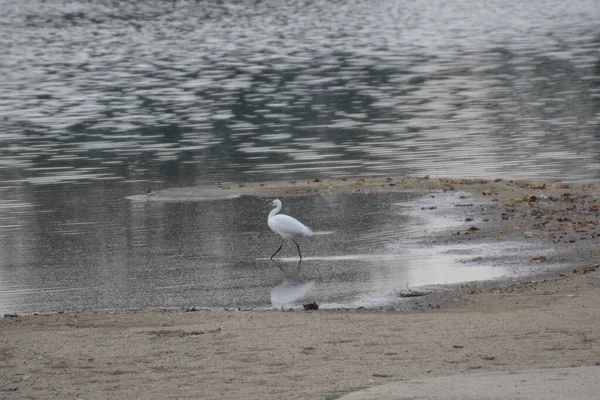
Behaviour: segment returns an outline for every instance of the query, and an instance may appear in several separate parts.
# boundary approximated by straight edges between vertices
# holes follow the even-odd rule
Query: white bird
[[[282,214],[277,214],[282,208],[282,203],[279,199],[275,199],[269,206],[276,207],[269,213],[268,220],[268,227],[283,238],[278,250],[270,257],[270,261],[281,249],[286,238],[287,239],[291,239],[296,245],[301,261],[302,257],[298,243],[294,239],[294,237],[301,236],[313,236],[313,231],[296,219],[290,216]]]

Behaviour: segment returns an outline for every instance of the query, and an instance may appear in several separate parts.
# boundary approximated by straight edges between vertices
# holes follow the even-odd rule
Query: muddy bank
[[[332,193],[343,193],[385,191],[412,191],[425,192],[448,191],[466,191],[475,196],[499,196],[504,199],[517,199],[526,195],[545,194],[547,196],[575,192],[586,198],[595,197],[598,201],[600,183],[577,184],[547,181],[549,182],[494,179],[496,180],[476,179],[453,179],[424,177],[420,178],[370,178],[358,177],[352,178],[319,179],[280,181],[268,181],[252,183],[220,182],[213,185],[203,185],[192,187],[174,188],[154,191],[150,190],[146,195],[151,200],[186,198],[200,198],[250,195],[259,196],[273,196],[325,195]]]

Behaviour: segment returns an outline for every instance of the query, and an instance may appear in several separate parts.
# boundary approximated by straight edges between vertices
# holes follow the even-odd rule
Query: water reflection
[[[293,267],[287,268],[278,263],[277,261],[273,261],[282,272],[283,280],[271,289],[271,306],[276,307],[297,306],[299,300],[300,300],[311,293],[315,286],[315,281],[302,277],[301,260],[298,260],[297,264]]]

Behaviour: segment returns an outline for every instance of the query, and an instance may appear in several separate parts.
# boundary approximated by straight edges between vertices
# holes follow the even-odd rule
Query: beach
[[[367,388],[401,380],[462,374],[600,365],[600,191],[597,184],[495,180],[411,179],[365,178],[244,184],[227,182],[212,186],[152,192],[147,195],[149,201],[179,198],[250,195],[272,196],[323,195],[334,192],[415,191],[433,196],[456,192],[455,200],[446,207],[433,207],[423,200],[422,213],[440,213],[465,223],[459,230],[430,232],[422,238],[423,245],[442,243],[449,245],[472,241],[491,244],[511,238],[547,246],[555,251],[533,257],[510,253],[493,262],[519,265],[530,273],[495,281],[474,281],[446,287],[426,296],[415,297],[409,306],[392,305],[373,309],[325,309],[215,310],[192,306],[185,309],[97,310],[40,315],[6,315],[0,322],[0,397],[8,399],[102,399],[109,398],[188,399],[332,399]]]

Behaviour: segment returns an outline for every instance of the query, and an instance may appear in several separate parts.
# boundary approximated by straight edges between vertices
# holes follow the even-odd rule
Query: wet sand
[[[459,193],[454,203],[442,208],[433,208],[424,200],[422,213],[444,213],[449,218],[465,220],[464,228],[450,232],[432,232],[422,239],[424,243],[458,244],[468,240],[491,244],[501,240],[517,239],[554,246],[557,251],[532,258],[510,253],[494,262],[516,264],[531,271],[531,276],[488,282],[471,282],[455,286],[436,295],[416,298],[412,308],[301,311],[295,310],[246,311],[162,310],[96,311],[50,315],[10,316],[0,319],[0,397],[10,399],[40,398],[49,399],[81,398],[88,399],[123,398],[165,399],[178,398],[301,399],[335,398],[357,390],[398,380],[444,375],[543,368],[600,365],[600,191],[598,185],[526,182],[430,179],[359,179],[267,183],[252,185],[226,183],[216,186],[156,192],[145,196],[150,200],[250,194],[281,197],[288,195],[324,195],[335,192],[413,190],[435,196],[445,192]]]

